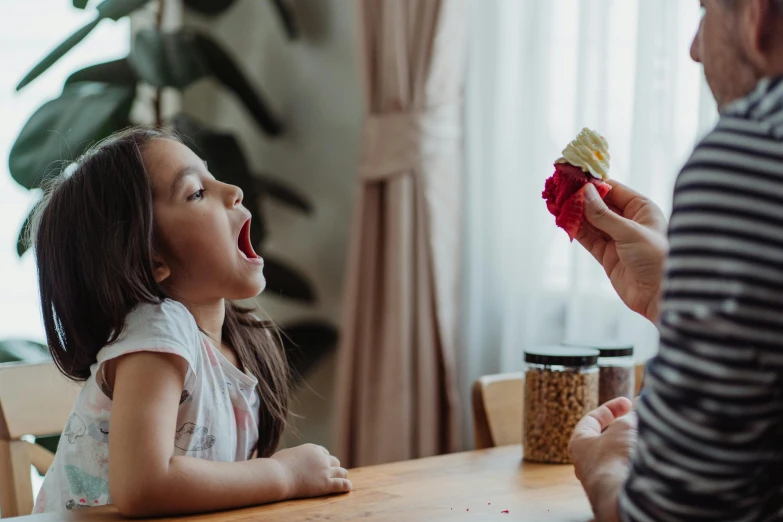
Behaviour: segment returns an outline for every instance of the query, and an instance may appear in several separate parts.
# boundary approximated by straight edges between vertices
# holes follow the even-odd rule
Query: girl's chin
[[[256,279],[247,282],[247,287],[243,289],[243,294],[247,295],[241,299],[248,299],[256,297],[264,291],[266,287],[266,281],[262,274],[261,276]]]

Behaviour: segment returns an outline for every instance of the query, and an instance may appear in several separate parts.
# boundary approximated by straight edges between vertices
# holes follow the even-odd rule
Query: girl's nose
[[[230,205],[233,207],[240,205],[242,202],[244,197],[242,189],[240,187],[232,185],[228,185],[228,192],[227,190]]]

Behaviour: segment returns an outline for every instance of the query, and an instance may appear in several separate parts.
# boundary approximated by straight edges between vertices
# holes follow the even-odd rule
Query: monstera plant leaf
[[[313,210],[312,204],[305,195],[301,194],[278,179],[267,175],[255,174],[255,181],[264,196],[274,199],[284,204],[305,214],[311,214]]]
[[[263,131],[270,136],[278,136],[282,131],[282,125],[264,100],[250,83],[230,55],[210,37],[190,29],[184,29],[170,34],[151,29],[138,32],[130,58],[130,63],[142,80],[156,87],[171,87],[182,89],[207,76],[211,76],[237,96]]]
[[[335,349],[338,337],[337,329],[332,325],[326,322],[318,320],[304,320],[283,325],[281,329],[284,348],[290,365],[293,369],[295,378],[300,378],[307,374],[309,370],[319,362],[322,357]]]
[[[232,7],[236,0],[184,0],[184,4],[189,8],[202,14],[213,16],[223,13]]]
[[[298,36],[298,29],[295,18],[291,9],[286,0],[272,0],[274,6],[286,31],[287,36],[291,39],[296,39]]]
[[[105,137],[129,124],[129,115],[135,94],[135,86],[114,85],[94,82],[80,82],[66,85],[59,97],[46,103],[38,109],[24,126],[12,148],[9,157],[9,169],[14,180],[27,189],[39,188],[48,170],[65,160],[75,159],[92,143]]]
[[[117,60],[86,67],[73,73],[66,79],[65,84],[67,85],[80,82],[99,82],[113,84],[135,86],[138,81],[138,77],[135,71],[130,65],[128,58],[125,58]]]
[[[231,8],[234,4],[236,0],[184,0],[184,4],[189,8],[204,15],[213,16],[221,14]],[[283,0],[272,0],[272,3],[277,13],[289,39],[295,39],[298,35],[298,28],[290,6]]]
[[[137,33],[129,61],[142,80],[156,87],[172,87],[180,90],[207,76],[210,72],[195,43],[196,35],[194,31],[186,29],[173,33],[166,33],[153,29],[146,29]]]
[[[290,299],[306,303],[314,303],[317,299],[313,288],[307,279],[305,275],[298,270],[268,254],[264,254],[264,273],[267,282],[266,287],[266,292],[270,293],[282,298]]]
[[[13,339],[8,339],[4,340],[0,340],[0,363],[17,362],[27,362],[34,363],[47,361],[51,359],[48,348],[43,344],[27,340]]]
[[[98,13],[94,20],[78,30],[59,45],[37,64],[33,68],[17,85],[16,90],[20,90],[38,77],[78,44],[104,19],[111,19],[116,21],[146,4],[149,0],[105,0],[97,6]]]

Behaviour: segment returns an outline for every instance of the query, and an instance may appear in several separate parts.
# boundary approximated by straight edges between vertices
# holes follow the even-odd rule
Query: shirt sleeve
[[[783,513],[783,391],[781,380],[783,365],[783,148],[761,134],[732,133],[729,125],[720,126],[699,145],[678,179],[670,228],[670,254],[665,277],[659,329],[661,338],[659,355],[649,364],[645,390],[638,405],[639,439],[627,481],[618,501],[621,518],[626,521],[655,521],[777,520]],[[779,158],[769,157],[776,144]]]
[[[140,304],[127,315],[125,327],[117,340],[101,349],[97,358],[98,366],[96,378],[97,383],[106,394],[111,396],[111,392],[103,378],[103,367],[106,362],[128,354],[140,352],[153,352],[177,355],[186,361],[188,369],[184,391],[190,391],[195,380],[200,344],[199,330],[192,315],[182,304],[172,300],[167,299],[159,304]]]

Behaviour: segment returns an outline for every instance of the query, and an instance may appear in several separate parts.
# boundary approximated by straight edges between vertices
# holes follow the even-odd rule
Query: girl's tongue
[[[238,247],[241,252],[249,259],[255,259],[259,257],[254,251],[250,237],[250,225],[251,221],[249,218],[243,225],[238,238]]]

